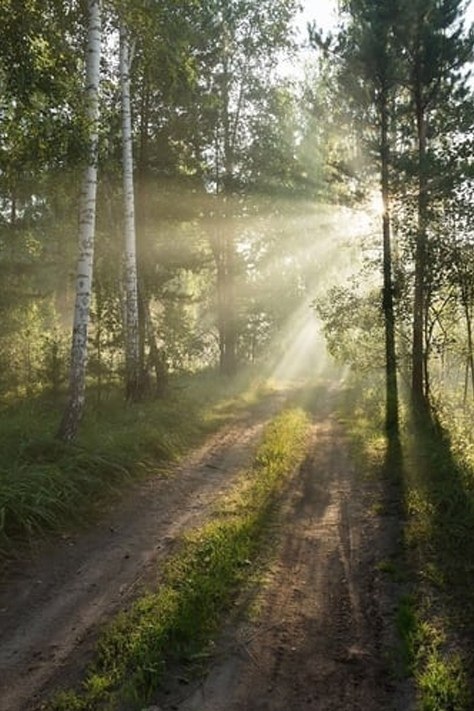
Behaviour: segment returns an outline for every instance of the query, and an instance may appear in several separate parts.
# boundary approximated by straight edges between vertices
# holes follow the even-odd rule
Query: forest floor
[[[355,470],[344,431],[334,415],[334,394],[320,392],[320,404],[314,407],[311,442],[305,462],[296,472],[272,533],[271,559],[260,579],[241,593],[208,659],[205,675],[192,680],[181,669],[172,669],[151,708],[185,711],[299,711],[304,708],[311,711],[410,710],[411,690],[397,679],[395,613],[400,585],[384,572],[384,564],[398,554],[400,532],[397,490],[388,479],[374,480]],[[97,629],[155,579],[161,562],[168,557],[184,532],[202,523],[235,481],[243,467],[249,466],[263,429],[285,401],[285,392],[271,396],[215,435],[164,478],[150,479],[129,491],[124,502],[115,504],[91,530],[65,536],[60,543],[42,545],[31,560],[15,561],[3,573],[0,592],[0,711],[34,711],[53,690],[77,683],[97,641]]]

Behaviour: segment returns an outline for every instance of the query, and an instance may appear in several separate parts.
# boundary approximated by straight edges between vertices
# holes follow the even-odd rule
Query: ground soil
[[[252,595],[244,595],[235,618],[223,633],[204,678],[190,683],[180,671],[157,696],[154,709],[165,711],[408,711],[414,706],[411,684],[399,677],[399,643],[395,627],[395,613],[400,587],[384,570],[387,563],[400,557],[400,522],[397,488],[387,479],[377,480],[355,471],[342,428],[332,416],[323,413],[314,424],[312,442],[306,461],[297,473],[280,519],[276,557],[258,590]]]
[[[394,623],[397,587],[378,566],[397,553],[398,520],[395,491],[354,471],[342,428],[326,409],[315,416],[311,446],[303,466],[295,475],[275,531],[276,553],[262,585],[243,594],[231,623],[227,623],[204,678],[191,683],[179,673],[172,674],[155,701],[157,708],[184,711],[357,711],[408,710],[411,704],[409,691],[393,681]],[[146,481],[128,493],[127,500],[113,508],[93,530],[68,537],[39,551],[30,561],[17,562],[4,573],[0,593],[0,711],[33,711],[58,686],[64,687],[77,680],[91,654],[99,626],[128,602],[155,577],[162,561],[185,530],[202,522],[250,461],[264,425],[282,403],[277,396],[210,438],[168,477]],[[383,515],[372,505],[384,499]]]

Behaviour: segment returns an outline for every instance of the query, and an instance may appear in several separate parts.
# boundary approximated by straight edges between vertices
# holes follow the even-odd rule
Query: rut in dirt
[[[16,563],[1,576],[0,589],[0,711],[32,711],[41,706],[41,701],[57,689],[75,685],[92,654],[99,627],[138,595],[141,590],[156,581],[161,561],[169,556],[176,542],[186,530],[201,524],[211,512],[219,499],[232,487],[241,471],[250,464],[265,425],[282,407],[286,395],[281,391],[267,398],[235,422],[209,438],[201,448],[190,455],[165,479],[156,477],[138,485],[125,496],[93,530],[70,536],[38,553],[32,560]]]
[[[172,682],[156,699],[159,708],[165,711],[317,711],[408,711],[411,707],[410,690],[401,683],[394,683],[392,660],[397,641],[394,626],[394,611],[398,590],[379,570],[378,564],[396,552],[399,532],[395,490],[381,491],[380,483],[365,481],[354,472],[343,431],[333,418],[325,417],[314,425],[311,451],[293,482],[292,491],[281,517],[278,554],[267,581],[253,605],[260,612],[226,630],[217,648],[215,659],[205,679],[192,688]],[[391,511],[389,504],[383,516],[372,514],[369,506],[382,494],[394,504]]]

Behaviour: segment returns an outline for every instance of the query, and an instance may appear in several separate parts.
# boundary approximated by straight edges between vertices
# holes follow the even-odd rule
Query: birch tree
[[[134,191],[132,129],[130,94],[130,74],[131,56],[129,39],[126,27],[122,22],[120,29],[120,74],[122,117],[122,151],[123,173],[124,209],[124,268],[126,301],[125,316],[126,376],[126,395],[129,400],[138,399],[140,374],[138,296]]]
[[[76,291],[71,354],[69,397],[58,433],[60,439],[71,442],[76,436],[85,403],[85,386],[87,359],[88,330],[92,289],[95,225],[98,157],[99,93],[100,59],[101,53],[101,13],[100,0],[88,0],[88,24],[87,37],[85,91],[86,112],[88,124],[88,156],[83,178],[80,200],[79,217],[79,251],[76,275]]]

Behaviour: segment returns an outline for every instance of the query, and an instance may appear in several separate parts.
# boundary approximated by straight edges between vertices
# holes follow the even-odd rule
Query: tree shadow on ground
[[[216,660],[207,677],[181,708],[194,711],[204,707],[238,709],[282,709],[306,707],[310,709],[363,709],[369,711],[392,707],[393,698],[397,699],[397,708],[407,711],[410,705],[398,702],[401,697],[399,685],[393,674],[394,613],[399,587],[396,581],[379,568],[379,563],[397,555],[400,498],[396,479],[384,471],[398,471],[401,453],[398,441],[389,448],[388,461],[371,477],[354,462],[347,433],[338,421],[337,404],[344,393],[330,381],[320,381],[312,386],[306,384],[288,396],[310,414],[313,423],[312,436],[306,458],[279,497],[279,511],[272,533],[270,563],[264,575],[247,588],[230,614],[221,639],[217,644]],[[157,699],[166,708],[173,708],[173,695],[180,695],[179,688],[166,691]],[[383,513],[372,512],[371,505],[375,499],[383,501]]]
[[[435,613],[444,623],[448,652],[459,652],[466,670],[471,693],[474,698],[474,504],[474,472],[455,455],[450,437],[434,413],[426,410],[412,414],[412,441],[410,454],[409,479],[411,491],[411,507],[414,521],[410,534],[417,553],[421,558],[421,584],[426,595],[435,602]]]

